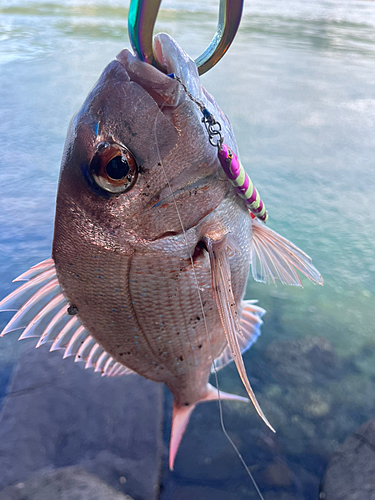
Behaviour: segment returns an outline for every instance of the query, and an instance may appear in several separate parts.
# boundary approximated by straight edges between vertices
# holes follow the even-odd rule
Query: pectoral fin
[[[320,274],[312,264],[311,258],[291,242],[274,231],[264,224],[253,218],[252,223],[251,258],[251,263],[252,273],[254,280],[267,283],[271,280],[276,285],[275,279],[279,279],[283,284],[299,286],[303,286],[296,271],[297,270],[303,274],[311,281],[316,284],[323,285],[323,280]]]
[[[231,245],[230,237],[226,236],[217,243],[207,238],[206,243],[209,253],[211,266],[213,290],[221,321],[231,353],[241,379],[250,398],[256,410],[259,415],[270,429],[275,432],[262,411],[249,382],[246,372],[241,353],[238,337],[240,334],[240,323],[236,304],[233,293],[230,268],[229,264],[228,249]]]

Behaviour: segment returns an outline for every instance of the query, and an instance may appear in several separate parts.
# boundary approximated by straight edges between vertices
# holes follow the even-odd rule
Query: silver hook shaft
[[[165,68],[157,59],[153,51],[153,31],[160,6],[162,0],[131,0],[129,11],[128,24],[129,36],[133,49],[141,60],[153,65],[163,72],[167,72]],[[197,65],[199,74],[202,75],[213,67],[224,55],[233,41],[237,32],[242,17],[243,5],[244,0],[220,0],[219,19],[216,32],[208,48],[195,61]]]

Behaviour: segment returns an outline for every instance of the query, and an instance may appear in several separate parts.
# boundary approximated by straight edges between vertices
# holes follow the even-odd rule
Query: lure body
[[[226,144],[222,144],[218,152],[218,158],[223,169],[238,196],[242,198],[245,204],[253,214],[263,222],[267,221],[268,215],[266,209],[257,190],[236,155]]]
[[[214,116],[201,101],[191,94],[182,80],[178,76],[170,72],[167,76],[179,82],[186,94],[197,106],[203,115],[202,120],[206,128],[210,144],[218,149],[218,158],[225,174],[237,193],[241,197],[253,216],[266,223],[268,215],[264,205],[257,190],[253,185],[251,180],[233,150],[224,143],[223,131],[221,123],[216,120]]]

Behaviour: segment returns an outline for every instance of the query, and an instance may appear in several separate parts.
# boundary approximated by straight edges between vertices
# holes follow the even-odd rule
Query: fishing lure
[[[189,92],[186,86],[180,78],[173,73],[169,73],[169,77],[178,81],[188,96],[198,107],[202,113],[202,121],[205,125],[209,136],[209,141],[211,145],[218,148],[218,158],[225,174],[239,196],[249,210],[253,218],[257,218],[264,222],[268,220],[268,214],[264,204],[258,192],[235,153],[224,143],[224,138],[221,132],[221,126],[207,108]]]

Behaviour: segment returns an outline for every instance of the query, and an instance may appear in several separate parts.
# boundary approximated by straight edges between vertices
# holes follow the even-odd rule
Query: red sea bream
[[[264,310],[243,297],[250,267],[254,278],[259,281],[279,279],[286,284],[301,285],[295,268],[320,285],[323,281],[306,254],[251,216],[225,175],[218,159],[216,148],[211,146],[197,106],[191,101],[180,83],[140,60],[125,49],[107,66],[70,125],[63,155],[57,197],[52,257],[29,270],[17,279],[27,281],[1,303],[1,310],[16,308],[17,312],[1,334],[27,326],[20,338],[39,337],[37,347],[52,340],[51,350],[62,349],[65,357],[73,355],[87,367],[110,377],[134,373],[167,385],[174,399],[170,460],[172,469],[179,444],[191,413],[197,403],[217,398],[217,390],[207,383],[214,362],[218,369],[234,359],[243,383],[258,412],[268,425],[251,389],[241,355],[258,336]],[[213,99],[201,85],[194,61],[166,34],[155,38],[155,52],[170,73],[177,75],[195,98],[200,100],[221,124],[225,143],[238,155],[235,139],[230,124]],[[221,393],[221,398],[244,399],[237,396]]]

